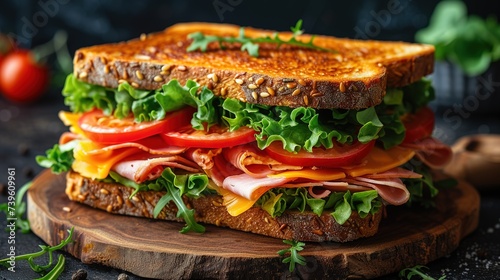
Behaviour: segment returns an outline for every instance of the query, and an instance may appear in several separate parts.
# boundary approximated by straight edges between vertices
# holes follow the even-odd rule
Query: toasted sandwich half
[[[427,105],[434,95],[430,82],[423,77],[433,71],[433,46],[400,42],[365,41],[269,31],[223,24],[183,23],[130,41],[82,48],[74,55],[74,71],[67,79],[62,93],[71,111],[60,113],[60,117],[71,130],[62,135],[58,144],[37,159],[42,166],[50,167],[56,172],[68,171],[66,193],[70,199],[113,213],[182,222],[181,232],[203,232],[208,224],[284,239],[345,242],[375,235],[386,208],[424,201],[438,194],[431,177],[431,168],[442,168],[450,158],[452,150],[431,136],[434,126],[434,115]],[[245,50],[240,43],[214,42],[203,45],[203,38],[279,38],[283,41],[293,40],[313,44],[314,48],[262,41],[253,45],[258,47],[258,55]]]

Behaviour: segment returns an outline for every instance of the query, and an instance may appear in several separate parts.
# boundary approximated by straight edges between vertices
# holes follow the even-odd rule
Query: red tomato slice
[[[354,165],[359,163],[367,156],[374,146],[375,141],[370,141],[369,143],[363,144],[357,141],[351,145],[335,143],[333,148],[329,149],[319,148],[313,148],[312,154],[302,149],[297,153],[292,153],[283,149],[281,142],[275,142],[277,141],[271,143],[265,150],[270,157],[283,163],[298,166],[305,166],[328,167],[332,168],[337,167],[342,167]]]
[[[178,129],[189,124],[195,109],[190,107],[187,107],[180,110],[168,113],[163,120],[147,122],[136,123],[133,117],[128,117],[123,119],[119,119],[115,117],[106,115],[100,110],[94,110],[83,114],[79,120],[79,125],[87,137],[93,141],[105,144],[129,142],[142,139],[154,135]]]
[[[427,137],[431,135],[433,131],[435,123],[435,119],[434,112],[428,107],[423,107],[413,114],[408,114],[403,117],[402,121],[406,129],[406,135],[403,143],[412,143],[416,141]]]
[[[182,147],[209,148],[221,148],[234,146],[249,143],[255,141],[255,135],[256,131],[254,129],[247,127],[241,127],[235,131],[231,131],[226,127],[221,127],[217,125],[211,126],[209,132],[202,130],[195,130],[189,125],[182,129],[161,134],[164,140],[167,144]]]

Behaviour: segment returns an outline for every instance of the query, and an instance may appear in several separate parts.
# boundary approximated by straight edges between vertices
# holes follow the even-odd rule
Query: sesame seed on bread
[[[192,41],[186,35],[195,32],[201,32],[207,35],[228,36],[238,36],[240,27],[226,24],[202,23],[181,23],[168,28],[161,32],[144,35],[137,39],[125,42],[87,47],[77,50],[74,59],[74,75],[81,80],[94,84],[112,88],[116,88],[120,82],[126,81],[136,88],[153,90],[173,79],[177,79],[182,84],[190,79],[208,87],[217,95],[227,98],[236,98],[244,102],[295,107],[304,106],[323,109],[333,108],[348,109],[361,109],[377,105],[381,102],[387,87],[401,87],[414,82],[433,72],[434,52],[433,46],[400,42],[365,41],[323,36],[315,36],[314,45],[335,50],[337,52],[327,52],[283,45],[279,49],[273,44],[260,44],[258,57],[253,57],[241,50],[238,44],[227,45],[222,50],[217,43],[211,44],[206,52],[197,51],[189,52],[185,51]],[[273,36],[273,31],[261,30],[247,27],[244,32],[247,37]],[[285,40],[293,35],[289,32],[282,32],[278,35]],[[297,40],[310,41],[311,35],[300,35]]]

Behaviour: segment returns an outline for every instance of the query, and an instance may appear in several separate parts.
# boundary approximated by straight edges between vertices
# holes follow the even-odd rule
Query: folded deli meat
[[[67,194],[70,199],[113,213],[177,221],[181,232],[204,232],[206,223],[279,238],[306,241],[349,241],[376,234],[384,209],[422,204],[429,205],[439,192],[438,184],[432,180],[432,170],[444,167],[450,159],[452,150],[432,136],[435,116],[428,106],[434,95],[430,82],[424,76],[433,72],[433,46],[396,42],[365,41],[306,35],[301,32],[274,32],[222,24],[184,23],[126,42],[88,47],[77,50],[74,60],[74,73],[68,76],[63,93],[68,110],[59,113],[59,117],[70,128],[46,155],[37,157],[39,164],[58,172],[67,172]],[[258,38],[278,38],[282,43],[276,44]]]

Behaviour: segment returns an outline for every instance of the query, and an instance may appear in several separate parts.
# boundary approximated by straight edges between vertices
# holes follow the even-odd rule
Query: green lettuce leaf
[[[245,125],[257,131],[256,140],[260,150],[268,147],[272,142],[279,141],[286,151],[297,152],[302,149],[311,152],[314,147],[332,148],[335,143],[351,143],[356,140],[365,143],[377,139],[387,149],[401,143],[405,134],[405,129],[399,118],[408,111],[414,111],[425,105],[435,97],[430,81],[424,79],[401,89],[389,89],[382,103],[374,107],[361,110],[322,110],[306,107],[293,108],[281,106],[269,106],[245,103],[235,99],[223,99],[216,96],[209,89],[189,80],[183,86],[176,80],[172,80],[155,91],[138,90],[123,82],[116,90],[88,84],[77,80],[73,75],[69,75],[64,89],[65,101],[74,112],[84,112],[96,107],[102,109],[108,114],[112,113],[119,118],[125,117],[132,112],[137,122],[157,120],[163,119],[168,112],[174,111],[186,106],[198,108],[190,122],[195,129],[209,129],[212,124],[227,126],[233,131]]]
[[[56,144],[52,148],[47,150],[45,156],[40,155],[35,158],[36,162],[41,166],[46,168],[50,168],[54,173],[58,174],[64,172],[69,171],[74,160],[73,150],[79,140],[74,140],[62,145]]]
[[[103,87],[89,84],[78,80],[71,73],[66,79],[66,81],[62,93],[65,98],[64,103],[69,106],[72,112],[86,112],[98,107],[106,114],[111,115],[116,107],[114,92]]]
[[[341,224],[348,220],[353,211],[357,211],[362,219],[369,214],[375,214],[380,210],[382,203],[378,195],[377,191],[373,190],[353,193],[349,191],[343,192],[332,192],[328,197],[320,199],[314,198],[310,196],[306,188],[277,188],[267,191],[255,204],[267,212],[273,217],[279,216],[287,210],[296,210],[302,212],[307,211],[311,211],[319,216],[325,211],[329,211],[336,221]]]

